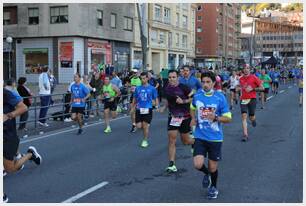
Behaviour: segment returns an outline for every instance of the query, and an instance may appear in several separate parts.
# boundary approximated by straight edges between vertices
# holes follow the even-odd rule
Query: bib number
[[[140,108],[140,114],[149,114],[149,108]]]
[[[249,103],[251,100],[252,99],[245,99],[241,101],[241,104],[245,105]]]
[[[172,126],[179,127],[181,126],[183,119],[184,118],[171,117],[170,125]]]
[[[79,98],[75,98],[74,101],[75,104],[80,104],[81,103],[81,99]]]

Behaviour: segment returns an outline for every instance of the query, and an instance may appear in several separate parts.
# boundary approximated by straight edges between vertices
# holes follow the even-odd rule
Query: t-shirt
[[[190,78],[179,77],[179,83],[186,85],[192,90],[194,90],[196,92],[197,90],[202,88],[200,81],[195,77],[193,76],[188,77]]]
[[[187,86],[182,84],[176,85],[178,86],[173,86],[169,84],[165,87],[164,92],[165,96],[168,102],[168,106],[170,114],[175,117],[190,117],[190,105],[189,103],[185,104],[177,104],[176,102],[177,96],[184,100],[189,99],[188,95],[191,91],[191,89]]]
[[[157,92],[156,88],[150,85],[145,85],[147,86],[142,85],[141,86],[137,86],[133,95],[133,96],[136,100],[136,107],[137,109],[144,108],[152,108],[152,101],[156,99],[157,97]]]
[[[216,77],[216,81],[214,87],[215,90],[222,90],[222,80],[220,76],[218,74]]]
[[[271,71],[270,76],[273,82],[279,82],[280,74],[279,72],[275,71]]]
[[[72,107],[85,107],[85,102],[82,101],[88,94],[90,92],[88,88],[82,83],[78,84],[75,83],[71,85],[72,101]]]
[[[131,88],[131,92],[134,92],[136,87],[139,86],[141,86],[141,81],[139,77],[132,77],[130,80]]]
[[[264,88],[270,88],[270,83],[271,79],[269,75],[267,74],[263,75],[260,75],[259,77],[260,81],[261,79],[263,83],[262,83]]]
[[[239,84],[239,77],[237,76],[233,77],[235,76],[231,76],[230,79],[230,89],[235,89]]]
[[[3,88],[3,113],[6,114],[7,114],[15,110],[15,108],[18,104],[19,103],[23,101],[22,97],[21,97],[16,93],[12,92],[5,88]],[[3,134],[5,139],[8,138],[17,138],[16,123],[16,119],[14,118],[9,120],[9,119],[3,123]]]
[[[214,91],[212,95],[209,96],[205,95],[204,89],[200,89],[194,96],[191,105],[191,109],[196,110],[196,118],[197,122],[194,134],[194,137],[200,139],[208,141],[219,142],[223,142],[223,137],[222,124],[219,122],[213,122],[207,118],[207,113],[215,110],[215,114],[220,117],[226,114],[231,115],[228,106],[225,96],[222,92]]]
[[[240,79],[240,84],[242,89],[241,96],[241,100],[248,99],[256,98],[256,92],[257,91],[253,90],[261,85],[261,82],[259,78],[254,75],[251,74],[247,76],[242,76]],[[246,92],[246,88],[249,86],[254,89],[250,92]]]

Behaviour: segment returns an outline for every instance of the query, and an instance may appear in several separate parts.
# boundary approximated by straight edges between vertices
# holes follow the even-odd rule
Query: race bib
[[[76,98],[72,101],[76,104],[80,104],[81,103],[81,99],[80,98]]]
[[[149,108],[140,108],[140,114],[149,114]]]
[[[245,105],[249,103],[251,100],[252,99],[245,99],[241,101],[241,104]]]
[[[173,117],[171,117],[170,125],[173,126],[177,127],[181,126],[181,124],[183,120],[183,118]]]

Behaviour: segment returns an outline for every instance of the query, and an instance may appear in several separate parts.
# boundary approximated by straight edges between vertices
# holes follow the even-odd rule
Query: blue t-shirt
[[[191,107],[195,108],[197,124],[195,129],[194,136],[196,138],[208,141],[217,142],[223,142],[223,135],[222,126],[220,122],[213,122],[207,119],[207,113],[214,110],[216,115],[220,117],[226,113],[230,113],[226,99],[222,92],[214,91],[211,96],[206,96],[202,88],[195,94],[193,98]]]
[[[89,90],[83,83],[77,84],[75,83],[71,85],[72,101],[72,107],[85,107],[85,102],[81,100],[83,99],[87,96],[90,91]]]
[[[144,108],[152,108],[152,100],[155,100],[157,97],[157,92],[156,88],[150,85],[145,86],[141,85],[142,86],[137,86],[133,95],[135,96],[133,96],[136,100],[136,107],[137,109]]]
[[[179,83],[186,85],[192,90],[195,90],[196,91],[202,88],[200,81],[195,77],[193,76],[191,76],[187,79],[183,77],[179,77]]]
[[[272,72],[271,70],[270,76],[272,80],[272,82],[279,82],[280,74],[279,72],[275,71]]]

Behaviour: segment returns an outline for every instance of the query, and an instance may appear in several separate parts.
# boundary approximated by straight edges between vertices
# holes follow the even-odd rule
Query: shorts
[[[18,149],[20,140],[19,139],[17,135],[15,138],[8,138],[4,137],[3,140],[3,154],[4,158],[8,160],[13,161],[15,156],[16,156]]]
[[[196,138],[195,139],[193,156],[202,155],[206,158],[208,154],[208,158],[209,160],[218,161],[222,159],[221,154],[222,142],[212,142]]]
[[[168,131],[174,130],[178,130],[179,132],[183,134],[188,133],[191,131],[190,127],[191,117],[187,118],[183,120],[180,126],[176,126],[170,125],[171,119],[173,117],[169,116],[168,119]]]
[[[255,115],[256,105],[256,100],[254,97],[253,100],[252,98],[248,104],[242,104],[240,103],[241,110],[241,114],[246,113],[250,114],[249,115],[249,116],[253,116]]]
[[[131,95],[130,98],[130,103],[134,102],[133,101],[133,98],[134,94],[133,93],[129,94]]]
[[[136,123],[145,122],[149,124],[151,123],[153,115],[152,109],[150,107],[149,112],[148,114],[140,114],[140,110],[138,109],[136,109],[135,121]]]
[[[264,93],[267,94],[269,93],[269,88],[264,88]]]
[[[299,88],[299,94],[303,94],[303,88]]]
[[[279,87],[279,83],[277,82],[272,82],[272,85],[277,88]]]
[[[231,92],[236,93],[236,89],[234,88],[235,89],[230,89]]]
[[[72,106],[71,113],[75,113],[84,114],[85,108],[86,107],[73,107]]]
[[[104,111],[106,109],[110,109],[112,111],[116,111],[117,109],[117,103],[114,101],[116,100],[112,101],[109,102],[109,101],[104,102]]]

